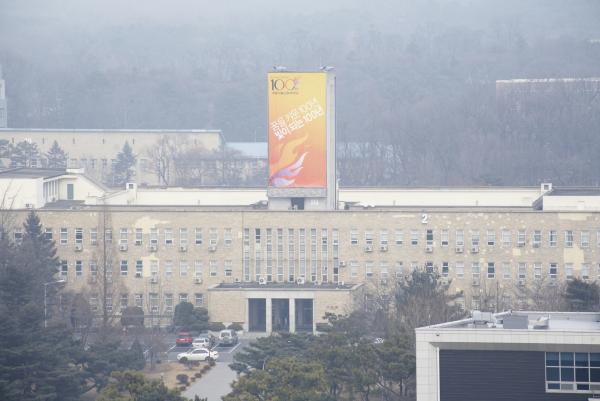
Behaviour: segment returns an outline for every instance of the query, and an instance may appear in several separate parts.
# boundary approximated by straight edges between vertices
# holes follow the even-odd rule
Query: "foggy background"
[[[579,78],[600,77],[600,1],[531,0],[474,1],[426,0],[369,1],[343,0],[283,2],[268,0],[237,1],[147,0],[0,0],[0,59],[7,88],[9,127],[38,128],[222,129],[227,141],[266,141],[266,74],[275,64],[303,70],[331,64],[337,71],[338,152],[342,185],[536,185],[542,180],[571,185],[599,185],[600,177],[600,89],[556,84],[542,94],[517,89],[497,94],[495,81],[519,78]]]

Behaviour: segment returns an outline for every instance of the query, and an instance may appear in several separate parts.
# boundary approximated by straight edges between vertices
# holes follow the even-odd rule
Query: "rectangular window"
[[[488,262],[487,265],[487,278],[490,279],[494,279],[495,277],[495,263],[493,262]]]
[[[83,264],[81,260],[76,260],[75,263],[75,268],[76,276],[82,276],[83,272]]]
[[[350,261],[350,277],[354,278],[358,277],[359,263],[360,262],[354,261]]]
[[[229,277],[232,276],[232,272],[233,268],[232,264],[232,260],[228,259],[227,258],[224,262],[224,270],[225,276]]]
[[[412,246],[416,246],[418,245],[418,241],[419,237],[418,230],[414,230],[414,229],[410,231],[411,237],[411,244]]]
[[[350,242],[352,246],[358,245],[359,241],[358,236],[358,230],[354,229],[351,229],[350,234]]]
[[[581,231],[580,235],[580,239],[581,247],[584,248],[589,248],[590,244],[590,235],[589,231]]]
[[[568,248],[573,247],[574,237],[573,231],[569,230],[568,230],[564,232],[564,246]]]
[[[165,228],[164,231],[164,244],[168,246],[174,245],[173,244],[173,233],[172,228]]]
[[[210,260],[209,263],[209,272],[210,276],[217,276],[218,270],[218,261],[216,260]]]
[[[480,277],[480,266],[479,262],[472,262],[472,278],[475,279],[479,279]]]
[[[200,293],[196,293],[195,296],[195,306],[198,307],[202,307],[204,304],[204,294]]]
[[[558,264],[556,263],[550,263],[549,268],[549,275],[551,279],[556,279],[558,275]]]
[[[165,260],[164,266],[165,272],[165,276],[168,277],[172,277],[173,273],[173,261],[171,260]]]
[[[119,240],[119,244],[122,245],[127,245],[128,243],[128,229],[126,228],[120,228]]]
[[[195,228],[195,244],[198,245],[202,245],[203,243],[203,233],[202,228]]]
[[[388,231],[386,230],[381,230],[380,233],[380,246],[387,246],[388,244]]]
[[[179,296],[179,300],[180,304],[182,302],[188,302],[188,294],[186,293],[180,293]]]
[[[143,294],[139,293],[135,293],[137,294],[134,294],[134,302],[135,306],[142,308],[143,308]]]
[[[366,230],[365,233],[365,244],[369,246],[373,245],[373,231],[371,230]]]
[[[449,230],[447,229],[442,229],[441,231],[441,235],[440,242],[442,247],[448,247],[449,243]]]
[[[261,240],[261,232],[260,228],[255,228],[255,242],[256,244],[260,244]]]
[[[91,260],[89,261],[90,275],[92,279],[95,279],[97,276],[97,263],[95,260]]]
[[[403,231],[399,229],[396,229],[395,232],[395,244],[398,246],[402,246],[403,244]]]
[[[158,242],[159,232],[157,228],[151,228],[150,231],[149,239],[151,247],[152,246],[157,246],[158,244]]]
[[[434,236],[433,231],[434,230],[428,229],[426,231],[426,245],[431,246],[433,246],[433,240]]]
[[[464,262],[460,261],[455,263],[455,274],[457,278],[463,278],[464,276]]]
[[[203,275],[203,262],[200,260],[195,260],[194,263],[194,274],[195,278],[202,279]]]
[[[121,311],[128,307],[128,294],[120,294],[119,301],[119,303]]]
[[[149,305],[150,313],[155,314],[159,313],[159,295],[156,293],[150,293],[148,294],[149,300]]]
[[[558,232],[555,230],[550,230],[549,233],[549,246],[552,247],[556,247],[557,245],[558,236]]]
[[[538,248],[541,246],[542,238],[542,234],[541,230],[534,230],[532,240],[532,245],[534,248]]]
[[[542,277],[542,263],[538,262],[537,262],[533,263],[534,278],[539,281]]]
[[[395,265],[395,270],[396,268],[395,275],[398,280],[404,277],[404,265],[402,261],[397,261]]]
[[[512,270],[511,263],[509,262],[503,262],[502,265],[502,275],[503,279],[511,279],[512,277]]]
[[[106,228],[105,231],[105,242],[108,244],[112,243],[113,236],[112,229],[110,228]]]
[[[501,231],[501,235],[502,245],[507,247],[511,245],[512,239],[511,231],[506,229],[504,229]]]
[[[442,277],[448,277],[449,275],[449,262],[442,262],[442,273],[441,271]]]
[[[91,228],[90,231],[90,244],[94,246],[97,245],[98,241],[98,235],[97,228]]]
[[[185,248],[188,246],[188,229],[186,228],[180,228],[179,231],[179,243],[180,247]]]
[[[83,228],[76,228],[75,231],[75,244],[83,244]]]
[[[209,228],[209,245],[212,246],[217,246],[218,242],[218,230],[215,228]]]
[[[471,233],[471,246],[474,247],[478,247],[480,242],[480,234],[479,230],[472,230]]]
[[[135,231],[135,245],[137,246],[141,246],[143,243],[143,232],[141,228],[136,228]]]
[[[188,262],[185,260],[180,260],[179,267],[180,273],[180,277],[187,277],[188,273]]]
[[[168,313],[173,313],[174,310],[173,305],[173,294],[171,293],[166,293],[164,294],[165,306],[165,312]]]
[[[52,228],[45,228],[44,235],[44,239],[47,241],[52,241],[53,239],[53,232]]]
[[[597,229],[596,236],[596,246],[600,248],[600,228],[598,231]]]
[[[372,278],[373,276],[373,270],[374,262],[370,261],[366,261],[365,264],[365,274],[366,278]]]
[[[464,245],[464,231],[462,230],[456,230],[456,246],[459,247],[463,247]]]
[[[143,273],[143,261],[141,260],[136,260],[135,265],[135,273],[136,277],[141,277]]]
[[[389,273],[388,262],[386,261],[380,261],[380,278],[383,280],[387,280],[389,277]]]
[[[60,274],[62,279],[65,280],[67,279],[68,275],[68,261],[66,260],[61,260],[60,263]]]
[[[600,353],[576,352],[545,352],[545,387],[547,392],[564,393],[587,393],[592,394],[600,384]]]
[[[158,277],[160,273],[159,268],[159,260],[155,259],[151,259],[153,260],[150,260],[150,272],[152,277]]]
[[[527,276],[527,267],[526,263],[522,262],[518,262],[518,279],[521,280],[525,280]]]
[[[224,229],[223,238],[223,242],[225,247],[228,248],[232,246],[232,242],[233,238],[232,233],[232,229],[230,228],[226,228]]]
[[[66,228],[60,228],[60,244],[62,245],[66,245],[68,242],[68,229]]]
[[[13,234],[14,236],[14,242],[18,245],[22,244],[23,238],[23,230],[20,228],[16,229],[15,229]]]
[[[573,264],[571,263],[565,263],[564,267],[565,271],[565,276],[566,280],[572,280],[573,278],[574,273],[573,268]]]
[[[128,274],[128,261],[126,260],[121,260],[120,263],[120,275],[123,276],[127,276]]]
[[[526,231],[524,230],[518,230],[517,233],[517,246],[520,247],[524,247],[526,243]]]
[[[588,263],[585,263],[581,264],[581,279],[584,280],[589,280],[590,276],[590,264]]]
[[[496,239],[496,235],[495,231],[489,230],[488,230],[486,234],[487,241],[487,245],[490,246],[494,246],[495,244]]]

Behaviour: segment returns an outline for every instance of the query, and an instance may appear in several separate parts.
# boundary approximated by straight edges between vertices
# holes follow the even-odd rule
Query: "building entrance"
[[[295,326],[297,332],[313,332],[313,299],[295,299]]]
[[[251,332],[266,332],[266,299],[261,298],[259,299],[248,299],[249,315],[248,330]]]
[[[275,332],[289,332],[289,307],[290,299],[272,299],[272,330]]]

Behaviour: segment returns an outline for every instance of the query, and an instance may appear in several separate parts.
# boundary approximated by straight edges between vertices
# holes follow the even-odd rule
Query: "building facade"
[[[476,401],[483,400],[496,401],[521,400],[544,401],[585,401],[594,399],[600,390],[600,313],[506,312],[496,314],[473,312],[473,318],[416,329],[417,401]]]

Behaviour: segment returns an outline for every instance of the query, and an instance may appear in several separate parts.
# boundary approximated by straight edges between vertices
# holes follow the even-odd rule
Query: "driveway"
[[[203,375],[201,379],[195,382],[182,393],[183,396],[193,400],[196,394],[201,398],[207,398],[208,401],[221,401],[221,397],[227,394],[231,391],[231,383],[237,378],[236,373],[229,368],[229,362],[217,362],[215,366],[205,375]]]

